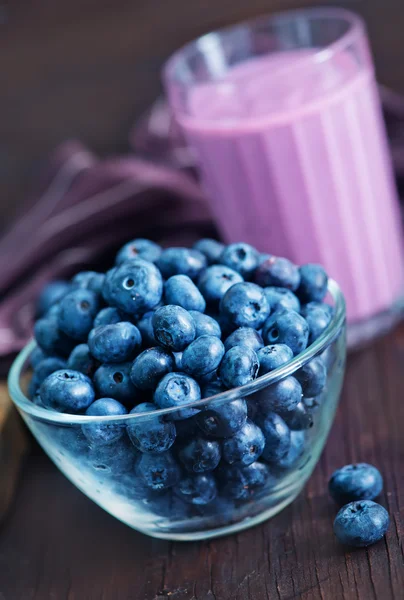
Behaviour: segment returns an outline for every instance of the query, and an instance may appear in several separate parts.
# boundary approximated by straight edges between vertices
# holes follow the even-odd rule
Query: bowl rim
[[[344,296],[337,283],[329,278],[328,285],[328,291],[334,302],[334,315],[328,326],[317,340],[286,364],[242,386],[230,389],[212,396],[205,398],[176,407],[165,408],[146,412],[113,416],[100,416],[78,415],[53,411],[36,405],[24,395],[21,389],[20,379],[29,357],[36,346],[35,340],[31,340],[20,352],[11,366],[8,377],[8,387],[11,399],[20,412],[43,422],[65,425],[79,425],[92,423],[131,422],[137,419],[144,419],[166,415],[190,408],[204,407],[212,402],[218,402],[223,403],[248,396],[292,374],[326,349],[339,335],[345,323],[346,309]]]

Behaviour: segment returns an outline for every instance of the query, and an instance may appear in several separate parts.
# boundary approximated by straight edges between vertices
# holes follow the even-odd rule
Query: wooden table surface
[[[404,598],[404,339],[404,325],[393,333],[349,357],[344,389],[337,416],[324,453],[305,490],[295,502],[272,520],[239,534],[206,542],[174,543],[149,538],[123,525],[90,501],[60,474],[47,457],[36,446],[25,465],[13,508],[0,531],[0,600],[153,600],[162,599],[185,600],[286,600],[297,598],[308,600],[387,600]],[[385,488],[381,501],[390,513],[391,525],[386,538],[369,549],[349,550],[338,544],[333,535],[332,524],[336,508],[327,493],[327,479],[334,469],[352,461],[367,461],[379,467],[385,477]]]

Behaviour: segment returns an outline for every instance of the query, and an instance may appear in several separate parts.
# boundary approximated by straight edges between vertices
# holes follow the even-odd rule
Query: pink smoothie
[[[188,141],[196,153],[203,182],[208,192],[217,221],[227,241],[247,241],[266,252],[288,257],[297,263],[316,262],[323,264],[341,286],[347,299],[348,317],[351,322],[362,320],[390,307],[403,291],[403,262],[400,219],[395,188],[374,74],[370,68],[359,67],[348,53],[326,60],[326,65],[311,51],[292,51],[251,59],[232,69],[217,82],[196,85],[188,97],[188,116],[178,117]]]

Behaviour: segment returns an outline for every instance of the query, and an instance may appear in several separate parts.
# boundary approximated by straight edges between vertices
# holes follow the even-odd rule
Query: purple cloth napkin
[[[4,369],[12,355],[23,347],[31,335],[35,300],[42,286],[51,279],[67,277],[82,268],[105,268],[110,265],[115,251],[127,240],[137,237],[149,237],[163,244],[188,244],[202,236],[217,236],[204,195],[197,181],[194,157],[182,138],[171,116],[163,99],[157,101],[129,135],[134,154],[101,161],[78,141],[68,141],[55,150],[50,159],[45,173],[40,177],[37,190],[22,208],[20,215],[0,241],[0,254],[2,261],[0,272],[0,366]],[[385,88],[380,89],[392,151],[393,160],[399,184],[404,182],[404,98]]]

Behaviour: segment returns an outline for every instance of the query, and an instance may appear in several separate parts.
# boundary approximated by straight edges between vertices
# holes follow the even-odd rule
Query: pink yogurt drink
[[[176,117],[196,157],[214,215],[226,241],[246,241],[265,252],[287,257],[299,264],[309,262],[321,263],[340,284],[347,300],[348,318],[351,323],[363,321],[390,309],[397,301],[403,291],[403,260],[400,219],[395,186],[372,63],[362,22],[349,12],[335,9],[312,9],[275,16],[207,35],[178,52],[169,62],[165,73],[170,102]]]

